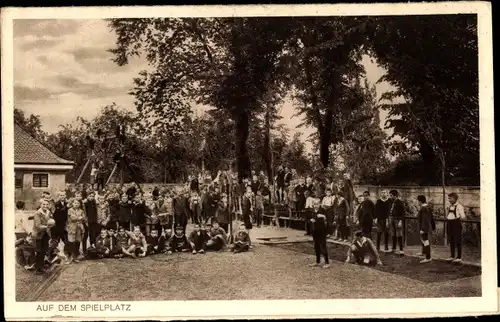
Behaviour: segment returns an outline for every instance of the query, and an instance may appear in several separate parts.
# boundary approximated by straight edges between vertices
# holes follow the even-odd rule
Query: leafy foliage
[[[382,107],[389,111],[389,119],[386,126],[394,130],[394,135],[402,136],[410,149],[417,148],[428,171],[425,175],[425,183],[437,183],[439,177],[440,151],[444,154],[447,178],[453,182],[479,183],[479,127],[478,80],[477,17],[473,15],[442,15],[440,16],[414,16],[377,18],[371,39],[370,49],[380,65],[388,71],[381,80],[393,84],[397,89],[382,96],[386,103]],[[403,99],[403,103],[391,101],[399,97]]]
[[[14,108],[14,122],[18,125],[28,133],[35,138],[40,141],[45,141],[46,133],[42,129],[42,125],[41,120],[39,115],[34,115],[32,114],[28,117],[26,117],[25,113],[21,110],[17,108]]]

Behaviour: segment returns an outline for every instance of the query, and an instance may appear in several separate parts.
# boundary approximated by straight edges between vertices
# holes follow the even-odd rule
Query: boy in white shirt
[[[450,247],[451,257],[446,260],[449,262],[458,263],[462,263],[462,225],[461,221],[465,219],[465,214],[464,207],[458,203],[458,195],[455,193],[450,193],[448,196],[450,204],[449,208],[448,208],[446,217],[447,221],[447,231]],[[457,253],[455,258],[455,249]]]

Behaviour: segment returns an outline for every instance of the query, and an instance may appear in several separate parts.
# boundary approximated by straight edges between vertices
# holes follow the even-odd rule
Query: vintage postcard
[[[482,1],[414,4],[299,5],[46,8],[2,8],[2,144],[5,313],[8,320],[47,319],[166,319],[454,316],[490,314],[498,311],[496,241],[491,7]]]

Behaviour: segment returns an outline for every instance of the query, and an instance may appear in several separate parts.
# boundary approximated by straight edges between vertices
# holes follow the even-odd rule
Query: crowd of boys
[[[68,263],[77,262],[83,258],[125,257],[140,257],[161,253],[184,252],[203,253],[207,250],[220,251],[233,242],[232,251],[239,252],[251,249],[250,231],[255,224],[260,227],[265,207],[270,204],[271,192],[267,178],[262,172],[258,175],[253,171],[250,179],[246,179],[240,184],[235,176],[228,172],[219,172],[214,180],[192,175],[181,192],[155,187],[145,193],[135,182],[128,187],[102,188],[97,195],[92,186],[80,185],[59,192],[54,201],[48,192],[44,192],[38,209],[34,216],[33,233],[29,236],[18,236],[16,241],[18,262],[27,268],[42,272],[49,266],[64,260]],[[405,209],[397,191],[382,191],[379,199],[373,202],[368,191],[356,198],[350,179],[339,189],[328,177],[324,183],[318,178],[299,178],[296,185],[291,184],[295,172],[286,167],[280,167],[274,179],[275,189],[274,194],[276,203],[286,204],[305,219],[305,234],[313,236],[316,253],[316,262],[313,266],[319,265],[321,255],[325,258],[325,267],[329,267],[326,243],[328,237],[351,243],[347,257],[348,262],[354,257],[357,263],[380,264],[379,252],[383,239],[384,251],[404,255],[403,228]],[[450,205],[447,216],[451,255],[449,261],[461,263],[461,220],[465,218],[463,206],[457,203],[458,195],[451,193],[449,197]],[[424,196],[417,196],[420,207],[418,215],[422,247],[423,264],[431,260],[429,239],[435,226],[433,216]],[[237,218],[243,222],[231,241],[228,236],[230,221]],[[186,236],[186,226],[189,220],[194,224],[194,231]],[[371,239],[371,232],[376,227],[376,246]],[[62,241],[65,251],[59,252],[57,246]],[[389,251],[389,236],[392,236],[392,249]],[[16,203],[20,211],[23,207],[23,201]]]

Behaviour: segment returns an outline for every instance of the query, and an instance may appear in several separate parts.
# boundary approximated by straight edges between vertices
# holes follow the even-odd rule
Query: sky
[[[127,94],[133,85],[133,79],[142,70],[147,69],[147,63],[141,58],[131,59],[127,65],[120,67],[112,61],[113,55],[106,50],[115,47],[115,35],[103,20],[37,20],[14,20],[14,105],[26,113],[39,115],[43,125],[43,130],[50,133],[56,132],[59,125],[73,122],[78,115],[88,120],[98,115],[102,106],[114,103],[125,109],[135,111],[133,96]],[[292,134],[300,131],[304,140],[316,129],[305,127],[298,127],[302,122],[302,118],[294,117],[296,111],[291,101],[285,101],[279,108],[282,118],[279,123],[285,124]],[[370,83],[375,84],[384,73],[384,69],[379,66],[366,55],[363,59],[366,71],[366,77]],[[392,88],[386,82],[375,85],[378,96]],[[381,128],[385,122],[386,112],[381,110]],[[312,148],[309,144],[308,151]]]

